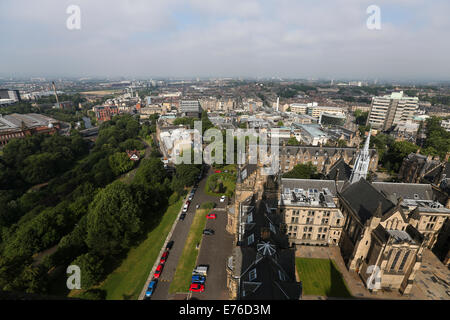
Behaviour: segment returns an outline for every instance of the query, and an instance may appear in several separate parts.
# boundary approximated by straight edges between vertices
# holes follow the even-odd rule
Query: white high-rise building
[[[372,126],[374,129],[387,130],[400,123],[408,120],[412,120],[415,114],[417,113],[419,105],[419,101],[418,97],[409,97],[404,95],[402,90],[399,92],[394,92],[390,95],[380,96],[373,97],[370,112],[367,120],[367,124]]]

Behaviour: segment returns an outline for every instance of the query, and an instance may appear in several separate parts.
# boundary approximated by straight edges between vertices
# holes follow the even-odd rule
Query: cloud
[[[418,80],[424,78],[447,79],[450,72],[449,43],[449,21],[447,17],[450,7],[449,1],[395,0],[364,1],[351,0],[340,2],[328,0],[319,1],[271,0],[185,0],[42,0],[38,1],[2,0],[0,4],[0,25],[3,41],[0,65],[0,74],[65,75],[92,75],[149,77],[164,76],[248,76],[386,78],[400,79],[411,78]],[[66,8],[72,4],[80,5],[82,17],[82,28],[79,32],[66,30]],[[381,7],[381,30],[367,30],[366,25],[367,16],[366,9],[371,3]]]

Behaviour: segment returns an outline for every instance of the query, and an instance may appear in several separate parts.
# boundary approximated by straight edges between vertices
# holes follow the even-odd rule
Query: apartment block
[[[371,125],[375,129],[385,131],[402,122],[405,122],[414,118],[419,106],[419,101],[418,97],[409,97],[403,94],[403,90],[399,92],[395,92],[390,95],[380,96],[373,97],[370,111],[367,122],[367,125]]]

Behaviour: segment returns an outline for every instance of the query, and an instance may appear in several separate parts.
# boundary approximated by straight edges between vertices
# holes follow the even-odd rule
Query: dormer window
[[[276,230],[273,224],[271,223],[269,223],[270,230],[274,233],[276,234]]]
[[[254,234],[252,234],[248,237],[247,241],[248,239],[248,245],[251,245],[254,241]]]
[[[252,281],[256,279],[257,277],[257,275],[256,268],[252,269],[249,273],[249,281]]]

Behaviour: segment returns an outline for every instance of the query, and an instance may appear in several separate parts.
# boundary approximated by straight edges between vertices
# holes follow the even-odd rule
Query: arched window
[[[404,255],[404,256],[401,263],[399,267],[399,270],[403,270],[404,267],[408,258],[410,251],[407,251]]]
[[[401,252],[402,251],[398,250],[395,256],[390,269],[391,271],[394,270],[396,264],[400,256]]]

